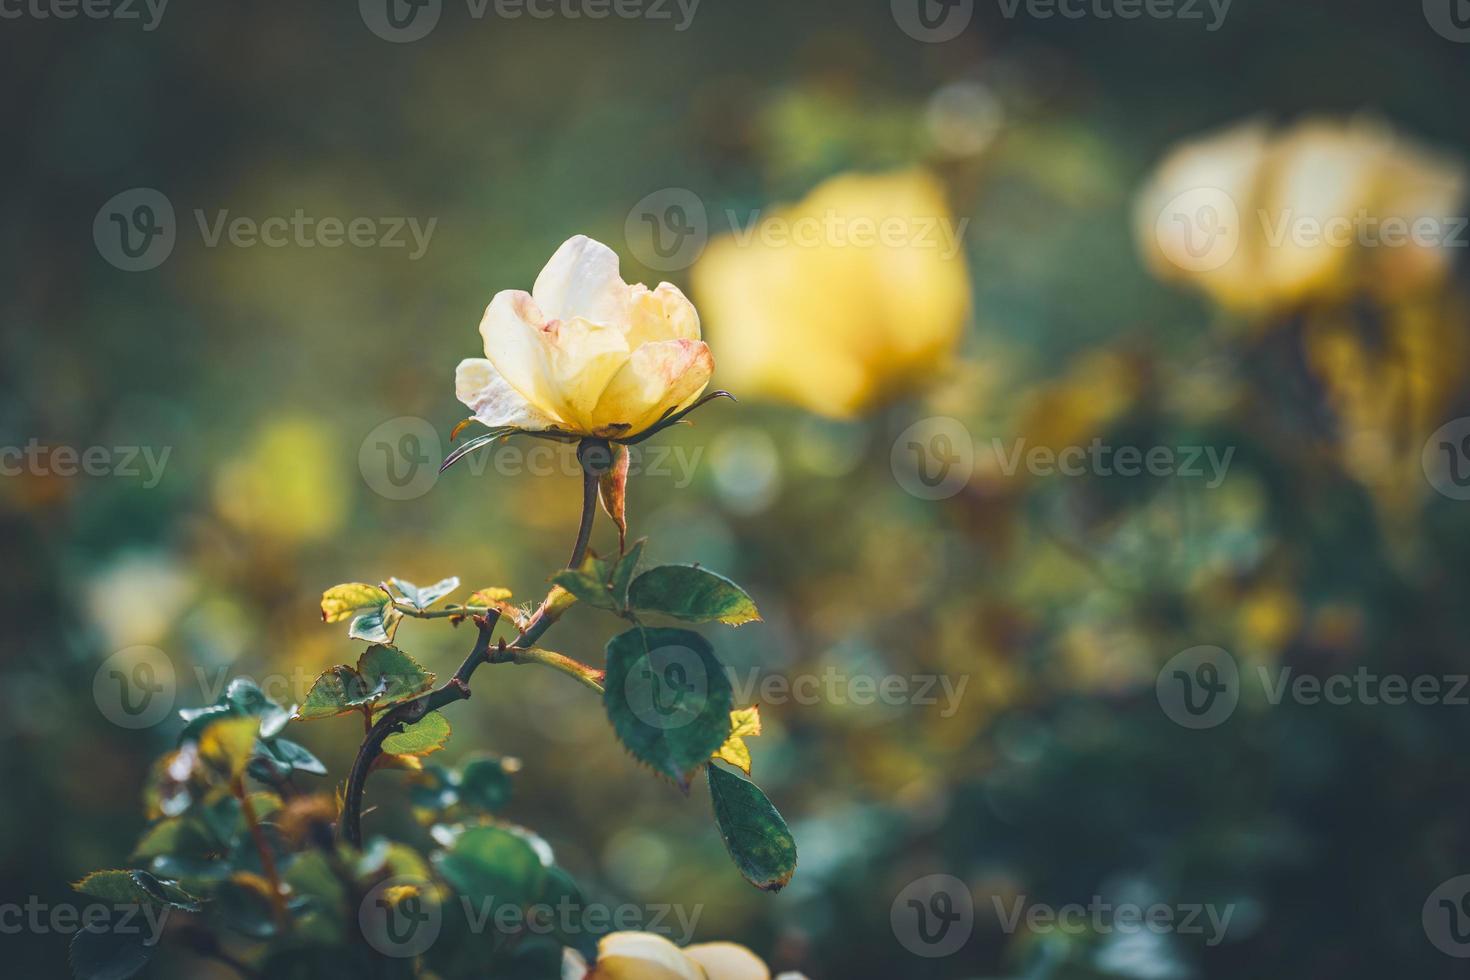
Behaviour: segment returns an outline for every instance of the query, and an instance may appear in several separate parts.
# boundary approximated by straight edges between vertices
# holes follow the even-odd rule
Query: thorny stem
[[[472,614],[478,633],[476,643],[453,677],[437,689],[391,708],[367,731],[350,772],[344,798],[341,820],[341,837],[355,847],[362,847],[361,816],[367,778],[387,738],[449,703],[470,698],[469,679],[482,663],[541,663],[562,671],[601,693],[603,672],[563,655],[532,649],[537,641],[560,615],[549,594],[517,637],[508,645],[503,642],[492,655],[491,638],[500,616],[499,610],[487,610],[484,615]],[[607,449],[606,441],[587,439],[579,445],[578,456],[583,472],[582,512],[577,539],[568,567],[579,567],[585,559],[596,509],[599,478],[594,464],[587,458],[588,450]],[[450,615],[463,615],[470,610],[463,607]]]

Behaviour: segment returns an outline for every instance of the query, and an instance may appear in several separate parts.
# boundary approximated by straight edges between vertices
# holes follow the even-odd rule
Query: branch
[[[501,614],[493,608],[473,617],[479,633],[474,647],[453,677],[440,688],[390,708],[368,731],[355,758],[345,790],[341,820],[341,837],[355,847],[362,847],[361,816],[367,778],[387,738],[449,703],[470,698],[470,678],[482,662],[541,662],[570,674],[601,692],[600,672],[580,662],[543,651],[530,652],[537,639],[558,619],[564,606],[554,603],[559,590],[555,589],[545,599],[513,643],[501,646],[492,660],[490,653],[491,636]],[[583,501],[578,535],[568,567],[578,568],[585,558],[596,511],[599,478],[596,461],[587,457],[600,447],[610,465],[612,451],[605,440],[587,438],[579,444],[577,454],[583,475]],[[444,615],[456,615],[468,611],[466,606],[454,611],[440,611]],[[419,618],[434,618],[431,614]]]
[[[367,777],[375,760],[382,754],[382,746],[388,737],[445,705],[470,697],[469,679],[480,664],[486,662],[492,635],[499,618],[497,610],[485,616],[475,618],[478,633],[475,645],[454,675],[445,684],[429,693],[390,708],[370,729],[360,747],[349,776],[345,793],[341,820],[343,838],[356,847],[361,847],[361,811]]]

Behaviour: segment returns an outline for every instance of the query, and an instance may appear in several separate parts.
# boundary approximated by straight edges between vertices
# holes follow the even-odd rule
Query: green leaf
[[[755,603],[743,589],[725,577],[696,566],[666,565],[652,568],[640,575],[633,581],[628,594],[629,603],[635,611],[660,614],[691,622],[717,621],[735,626],[761,619]]]
[[[687,791],[692,775],[724,744],[730,732],[733,697],[729,679],[707,641],[697,633],[680,629],[648,629],[639,627],[614,637],[608,644],[604,704],[616,734],[634,756]]]
[[[637,568],[647,539],[643,538],[633,543],[612,569],[609,579],[610,593],[618,609],[622,610],[627,608],[629,587]]]
[[[162,880],[144,870],[108,870],[93,872],[74,884],[75,890],[115,905],[130,905],[143,903],[186,911],[198,911],[201,907],[199,899],[185,891],[172,881]]]
[[[442,876],[465,898],[474,903],[492,902],[497,909],[506,904],[522,908],[537,900],[545,886],[548,870],[536,848],[524,835],[504,827],[484,826],[469,829],[460,834],[449,850],[435,855],[435,865]]]
[[[350,619],[362,611],[379,608],[389,602],[391,598],[381,587],[363,583],[348,583],[335,586],[323,593],[320,604],[323,622],[333,623]]]
[[[322,673],[313,683],[305,700],[295,714],[298,720],[311,720],[339,715],[355,710],[367,693],[362,678],[351,666],[337,665]]]
[[[204,728],[214,721],[237,716],[250,716],[259,719],[259,730],[262,737],[275,737],[292,717],[292,709],[285,708],[270,698],[249,678],[240,677],[232,680],[222,695],[211,705],[199,708],[179,710],[179,715],[187,723],[180,737],[180,743],[197,739]]]
[[[299,744],[285,739],[260,740],[257,755],[252,760],[250,772],[253,776],[258,772],[274,776],[274,779],[263,779],[268,782],[276,782],[288,778],[294,771],[323,776],[328,774],[324,764],[308,750]]]
[[[314,682],[296,716],[299,720],[311,720],[339,715],[368,706],[380,707],[415,697],[433,687],[434,676],[406,654],[392,646],[376,644],[362,654],[355,669],[346,665],[338,665],[324,672]]]
[[[456,577],[449,577],[429,586],[421,588],[407,581],[390,577],[389,582],[417,611],[425,611],[434,603],[458,589],[460,585],[460,579]]]
[[[390,604],[386,604],[380,608],[362,613],[353,619],[349,628],[349,638],[360,639],[371,643],[386,644],[391,643],[398,625],[402,618],[402,611]]]
[[[511,774],[518,770],[520,764],[516,759],[479,756],[469,760],[457,770],[430,764],[414,777],[410,798],[415,806],[441,812],[460,804],[479,812],[494,813],[504,807],[512,796]]]
[[[130,856],[130,860],[142,860],[182,850],[189,825],[180,817],[170,817],[162,820],[145,830]]]
[[[135,921],[124,928],[121,921],[115,929],[111,924],[101,927],[83,927],[73,935],[69,949],[69,958],[73,975],[80,980],[127,980],[138,975],[148,964],[157,948],[156,940],[150,943],[149,929]]]
[[[796,844],[785,821],[760,788],[752,781],[711,764],[708,769],[708,781],[715,817],[727,850],[743,877],[762,890],[777,892],[790,881],[797,864]]]
[[[610,584],[611,567],[590,552],[582,566],[576,569],[565,569],[552,576],[551,582],[561,587],[583,602],[606,611],[619,612],[620,608],[613,596]]]
[[[482,757],[469,762],[462,767],[458,781],[458,793],[462,802],[477,809],[493,813],[504,807],[510,800],[512,791],[510,774],[514,769],[504,759]]]
[[[595,916],[589,921],[585,916],[587,901],[575,879],[560,866],[553,865],[549,868],[545,887],[537,902],[538,910],[552,910],[548,921],[542,924],[542,928],[549,927],[550,934],[562,944],[578,950],[588,960],[595,959],[598,940],[605,929],[599,929]]]
[[[384,752],[396,755],[424,756],[443,748],[451,734],[451,728],[447,719],[438,711],[430,713],[420,720],[408,726],[402,731],[389,736],[384,742],[382,748]]]
[[[368,648],[360,658],[357,667],[357,672],[370,687],[369,699],[378,707],[410,699],[430,690],[436,675],[426,670],[409,656],[395,647],[379,644]]]

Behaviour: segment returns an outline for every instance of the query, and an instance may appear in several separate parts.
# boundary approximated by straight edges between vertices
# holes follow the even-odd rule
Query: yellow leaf
[[[382,769],[399,769],[414,772],[422,772],[424,767],[422,761],[415,755],[385,753],[376,757],[371,765],[370,770],[375,771]]]
[[[389,595],[378,586],[361,583],[348,583],[335,586],[323,593],[321,601],[321,610],[324,623],[344,621],[351,618],[361,610],[379,607],[389,601]]]
[[[259,728],[259,719],[249,716],[229,718],[210,724],[201,735],[199,742],[199,752],[201,757],[217,770],[226,773],[232,780],[242,775],[253,753]]]
[[[742,709],[737,709],[731,712],[731,732],[726,741],[712,757],[738,767],[748,775],[751,771],[752,761],[748,747],[745,743],[744,737],[760,735],[762,730],[758,705]]]
[[[472,594],[466,604],[470,606],[494,606],[501,602],[508,600],[513,596],[510,589],[499,587],[491,587],[479,590]]]

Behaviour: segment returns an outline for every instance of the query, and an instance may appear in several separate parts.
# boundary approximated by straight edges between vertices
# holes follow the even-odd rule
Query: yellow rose
[[[832,417],[851,417],[921,386],[949,364],[964,328],[970,305],[970,284],[960,240],[964,226],[955,222],[937,178],[914,169],[885,175],[840,175],[820,185],[797,205],[771,214],[754,226],[713,241],[692,271],[693,289],[721,352],[722,376],[737,393],[771,397]]]
[[[480,326],[486,357],[462,360],[456,372],[456,395],[482,423],[492,427],[509,426],[531,431],[557,430],[578,435],[627,438],[645,430],[667,414],[689,407],[706,387],[714,367],[709,347],[700,339],[700,321],[693,305],[676,287],[665,282],[652,291],[642,284],[630,286],[620,278],[618,257],[610,248],[583,235],[563,243],[539,275],[530,294],[516,289],[499,292],[489,304]]]
[[[596,967],[584,980],[771,980],[771,975],[765,964],[749,950],[737,944],[725,942],[697,944],[681,949],[660,935],[642,932],[617,932],[603,937],[599,942]],[[786,980],[802,980],[794,974],[784,974]]]
[[[1402,138],[1385,125],[1368,120],[1339,121],[1315,119],[1273,134],[1263,123],[1250,122],[1178,147],[1159,165],[1139,196],[1135,215],[1138,243],[1150,268],[1159,278],[1187,281],[1227,308],[1250,313],[1267,313],[1366,294],[1392,300],[1439,283],[1449,266],[1447,245],[1457,226],[1452,222],[1465,188],[1464,170]]]

